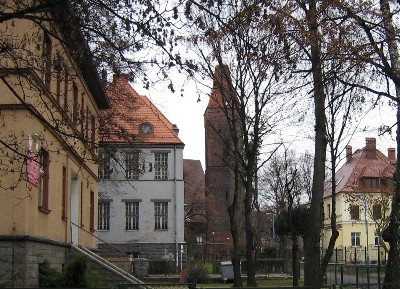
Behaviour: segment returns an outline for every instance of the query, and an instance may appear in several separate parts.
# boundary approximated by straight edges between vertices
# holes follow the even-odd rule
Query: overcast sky
[[[164,85],[160,85],[160,89],[154,88],[147,90],[138,85],[132,84],[133,86],[138,93],[146,95],[169,120],[169,121],[178,126],[180,139],[185,143],[184,156],[185,159],[194,159],[201,160],[204,169],[205,148],[204,141],[204,120],[203,116],[208,103],[208,96],[203,94],[198,102],[199,95],[196,91],[196,88],[192,86],[187,87],[184,92],[184,96],[182,98],[180,90],[172,94]]]
[[[203,116],[208,102],[208,98],[209,88],[202,88],[203,92],[200,96],[200,101],[198,101],[200,95],[194,85],[186,85],[183,98],[180,91],[172,93],[163,85],[156,86],[147,90],[140,85],[132,83],[133,87],[141,94],[147,95],[150,99],[171,122],[177,125],[180,130],[179,136],[185,144],[184,155],[184,159],[196,159],[201,160],[203,167],[205,171],[204,120]],[[390,126],[395,123],[395,110],[386,108],[382,109],[377,108],[367,115],[360,126],[361,131],[356,134],[350,142],[353,148],[353,152],[357,149],[365,147],[365,137],[373,137],[377,139],[377,148],[386,155],[389,147],[396,148],[395,139],[395,127],[393,128],[392,135],[387,135],[380,136],[378,132],[378,127],[383,124]],[[308,139],[313,135],[312,128],[305,126],[301,126],[293,129],[287,133],[288,142],[288,146],[300,153],[307,151],[313,153],[313,143]]]

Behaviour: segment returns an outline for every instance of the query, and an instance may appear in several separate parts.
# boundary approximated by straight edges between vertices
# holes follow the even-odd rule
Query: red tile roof
[[[163,144],[184,145],[175,131],[176,128],[150,100],[146,96],[138,94],[129,83],[127,76],[124,75],[114,76],[114,81],[107,87],[106,92],[110,102],[111,108],[101,112],[101,116],[102,122],[100,130],[101,138],[101,142],[122,143],[132,142],[138,144]],[[144,133],[141,128],[143,124],[150,124],[151,130],[149,133]]]
[[[388,178],[392,179],[395,171],[395,161],[390,159],[374,147],[372,151],[375,157],[370,157],[371,149],[367,146],[361,149],[356,150],[349,158],[343,166],[336,172],[336,192],[366,192],[364,193],[373,192],[392,192],[392,187],[382,186],[378,189],[374,188],[367,188],[362,184],[361,177],[384,178]],[[331,184],[330,181],[326,185],[324,193],[324,197],[329,197],[331,194]]]

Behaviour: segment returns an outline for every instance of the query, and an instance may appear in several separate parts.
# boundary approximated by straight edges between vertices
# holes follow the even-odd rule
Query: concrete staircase
[[[96,272],[99,276],[101,280],[103,286],[117,287],[118,284],[144,284],[144,282],[115,265],[98,255],[94,252],[84,247],[71,244],[71,247],[75,253],[81,254],[87,257],[90,262],[89,266],[91,270]]]

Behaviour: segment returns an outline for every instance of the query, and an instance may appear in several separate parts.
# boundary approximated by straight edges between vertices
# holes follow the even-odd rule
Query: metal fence
[[[357,284],[362,283],[368,284],[369,283],[379,283],[383,282],[385,273],[385,268],[380,266],[353,265],[343,264],[330,264],[327,269],[326,274],[326,280],[327,284],[334,284],[353,283]]]
[[[119,284],[117,289],[168,289],[195,289],[197,284],[193,283],[146,283],[144,284]]]
[[[358,264],[379,265],[386,264],[387,254],[383,247],[379,246],[370,245],[368,246],[364,246],[350,247],[352,246],[342,247],[335,248],[332,258],[331,256],[331,262],[334,263],[352,264],[356,265]],[[321,252],[323,256],[325,252]]]

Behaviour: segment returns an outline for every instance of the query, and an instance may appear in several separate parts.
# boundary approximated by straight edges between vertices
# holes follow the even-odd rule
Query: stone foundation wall
[[[28,236],[16,236],[12,237],[4,236],[0,236],[0,285],[8,287],[38,287],[38,272],[39,264],[47,260],[53,268],[61,271],[66,262],[66,254],[68,245],[47,240]]]
[[[112,244],[111,243],[112,247],[104,244],[98,244],[98,253],[103,256],[109,255],[113,255],[117,253],[123,252],[129,255],[129,254],[133,252],[139,254],[134,257],[144,258],[150,260],[170,260],[174,261],[176,253],[176,245],[173,243],[130,243],[126,244]],[[182,257],[185,262],[187,255],[187,247],[184,243],[184,249]],[[180,259],[180,250],[178,253]],[[179,250],[181,245],[179,243]]]

